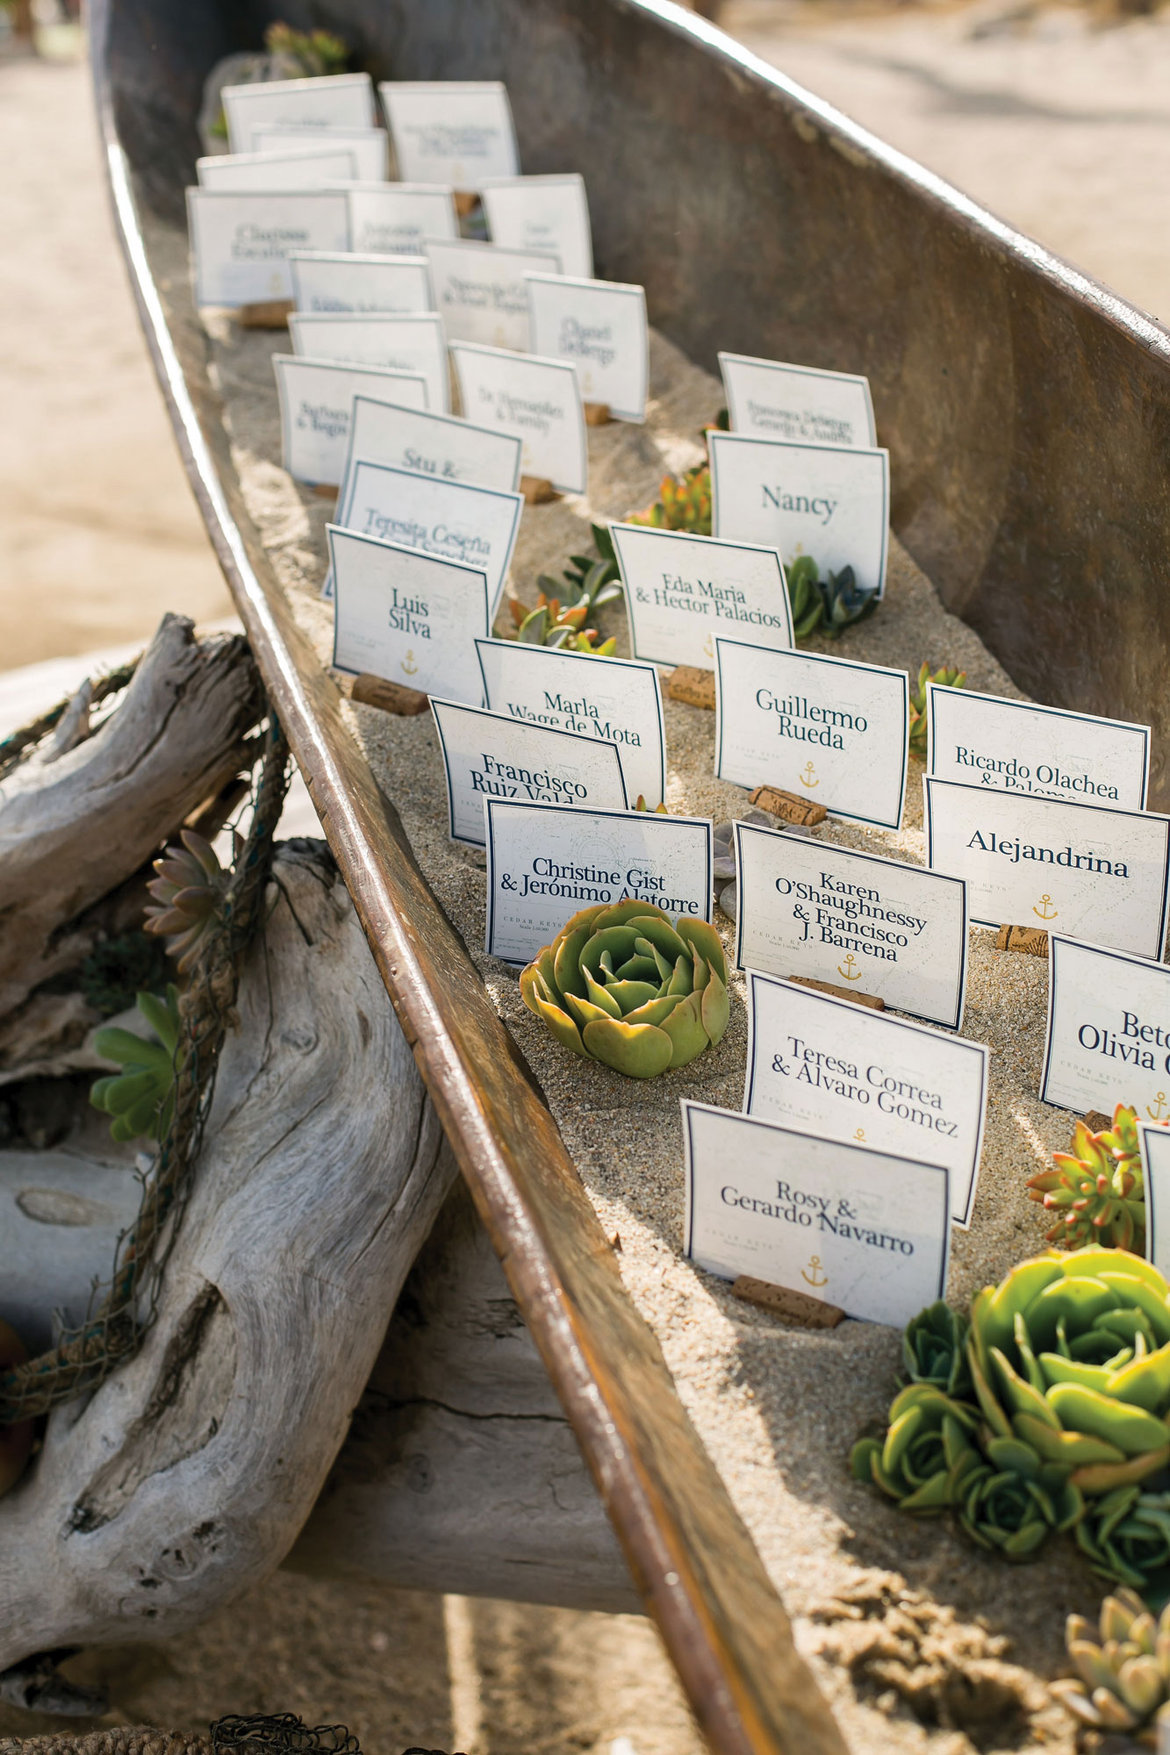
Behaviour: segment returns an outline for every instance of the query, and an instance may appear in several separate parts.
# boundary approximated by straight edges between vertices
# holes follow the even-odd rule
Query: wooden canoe
[[[407,78],[504,78],[510,89],[526,171],[587,165],[599,274],[645,284],[652,320],[699,364],[712,365],[716,346],[869,373],[882,439],[892,449],[893,526],[911,553],[1022,686],[1041,699],[1168,726],[1161,689],[1170,613],[1162,607],[1161,578],[1170,530],[1170,335],[787,81],[692,14],[661,0],[352,0],[222,8],[208,0],[94,0],[91,18],[100,119],[117,219],[146,333],[186,467],[237,606],[406,1033],[478,1207],[702,1728],[719,1750],[838,1751],[841,1737],[793,1645],[785,1612],[677,1397],[657,1343],[634,1309],[550,1115],[340,717],[338,692],[297,627],[245,509],[188,288],[160,272],[159,234],[179,223],[198,148],[195,123],[204,76],[221,55],[256,43],[271,16],[338,28],[372,72]],[[1170,805],[1170,773],[1154,767],[1151,805]]]

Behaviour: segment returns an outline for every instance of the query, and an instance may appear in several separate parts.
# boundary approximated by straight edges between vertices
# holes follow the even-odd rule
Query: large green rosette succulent
[[[974,1411],[928,1383],[911,1383],[895,1399],[890,1409],[890,1425],[884,1441],[861,1439],[851,1453],[851,1470],[856,1479],[873,1483],[910,1513],[929,1514],[958,1503],[966,1476],[980,1469],[982,1459],[972,1439],[977,1423]]]
[[[911,1382],[931,1384],[953,1397],[970,1398],[972,1388],[966,1352],[966,1343],[969,1325],[966,1317],[948,1306],[944,1300],[939,1300],[926,1308],[906,1326],[902,1342],[903,1366]]]
[[[524,970],[519,981],[524,1002],[564,1046],[630,1077],[645,1078],[685,1065],[723,1037],[729,1014],[726,962],[717,932],[705,921],[682,917],[676,922],[651,904],[627,898],[616,904],[592,906],[577,913]]]
[[[1027,1560],[1034,1555],[1053,1530],[1069,1530],[1083,1514],[1084,1502],[1079,1492],[1055,1468],[1038,1465],[1032,1477],[1011,1466],[999,1469],[986,1465],[967,1472],[961,1483],[957,1502],[960,1524],[978,1545],[1001,1552],[1008,1560]],[[994,1454],[998,1441],[992,1440],[988,1448]]]

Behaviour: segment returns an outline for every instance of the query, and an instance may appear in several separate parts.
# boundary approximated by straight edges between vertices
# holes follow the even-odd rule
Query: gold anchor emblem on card
[[[802,1276],[810,1286],[819,1288],[827,1284],[828,1276],[824,1274],[821,1260],[819,1256],[815,1254],[811,1258],[807,1269],[801,1269]]]
[[[401,667],[404,673],[408,675],[412,675],[417,673],[418,667],[414,662],[412,650],[408,650],[406,656],[402,662]]]
[[[713,645],[713,637],[711,633],[708,633],[704,642],[703,649],[704,653],[709,657],[714,658]]]
[[[1165,1091],[1159,1091],[1156,1095],[1155,1101],[1156,1107],[1152,1108],[1147,1105],[1147,1115],[1154,1121],[1161,1121],[1166,1113],[1164,1107],[1166,1096]]]
[[[861,978],[861,971],[856,966],[856,958],[852,952],[846,954],[843,965],[838,965],[837,970],[846,980],[852,981]]]
[[[864,1144],[865,1138],[864,1128],[858,1127],[853,1137],[855,1142]]]
[[[810,789],[819,785],[819,779],[814,777],[815,773],[814,765],[811,758],[800,773],[799,778],[802,784]]]
[[[1059,910],[1052,906],[1052,898],[1047,892],[1040,897],[1039,905],[1033,907],[1033,913],[1043,920],[1049,920],[1056,917]]]

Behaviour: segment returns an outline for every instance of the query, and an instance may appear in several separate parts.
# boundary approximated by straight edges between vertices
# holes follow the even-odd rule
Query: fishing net
[[[119,1727],[78,1736],[50,1735],[21,1739],[0,1739],[0,1755],[362,1755],[358,1739],[343,1725],[306,1726],[296,1715],[288,1713],[271,1715],[227,1716],[213,1723],[207,1735],[167,1731],[147,1726]],[[443,1751],[411,1747],[402,1755],[444,1755]]]

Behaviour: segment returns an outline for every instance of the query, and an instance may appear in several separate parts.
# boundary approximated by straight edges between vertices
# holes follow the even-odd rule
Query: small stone
[[[1111,1130],[1113,1125],[1113,1117],[1103,1112],[1089,1111],[1084,1115],[1084,1124],[1091,1133],[1098,1133]]]
[[[733,881],[723,887],[718,896],[718,906],[728,919],[733,921],[737,919],[738,896],[737,883]]]

